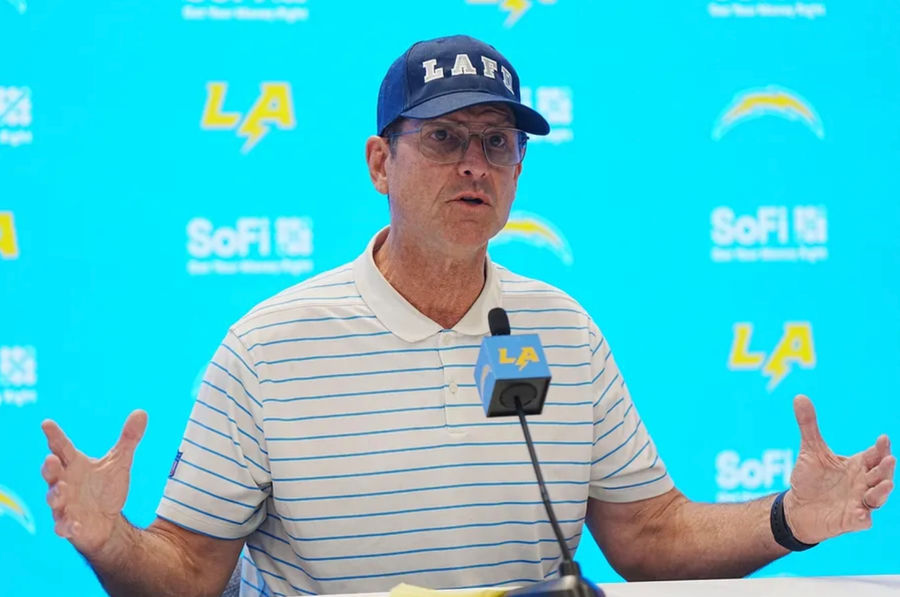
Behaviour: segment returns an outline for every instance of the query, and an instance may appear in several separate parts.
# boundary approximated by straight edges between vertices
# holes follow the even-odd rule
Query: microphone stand
[[[565,541],[559,524],[555,516],[542,474],[519,395],[514,395],[515,407],[524,435],[540,490],[543,503],[561,551],[560,574],[559,578],[548,580],[507,592],[505,597],[605,597],[603,591],[595,585],[589,582],[582,576],[578,563],[573,560],[571,553]]]

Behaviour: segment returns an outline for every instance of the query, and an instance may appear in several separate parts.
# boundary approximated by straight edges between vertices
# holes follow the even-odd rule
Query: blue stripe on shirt
[[[533,506],[543,504],[541,500],[528,501],[480,502],[435,506],[378,512],[370,512],[340,515],[304,517],[290,517],[282,514],[281,519],[292,522],[312,522],[328,520],[356,519],[409,514],[416,513],[458,509],[462,508],[522,506]],[[555,500],[553,504],[584,504],[583,498],[576,500]]]
[[[469,462],[395,469],[327,475],[322,475],[302,477],[273,477],[273,482],[289,482],[314,481],[330,479],[353,478],[435,470],[451,469],[468,467],[499,466],[532,466],[531,460],[527,461]],[[541,462],[542,466],[553,466],[557,465],[566,466],[582,466],[587,464],[581,461],[556,461],[546,460]]]
[[[642,425],[642,421],[638,420],[634,430],[629,435],[623,442],[599,458],[592,461],[592,466],[604,460],[616,452],[623,447],[632,440],[635,436],[638,430]]]
[[[286,383],[291,382],[353,377],[361,377],[373,375],[390,374],[430,371],[438,371],[443,369],[443,366],[433,366],[431,367],[423,367],[400,369],[394,369],[367,371],[363,371],[347,373],[324,374],[311,376],[287,378],[271,379],[262,379],[259,383]]]
[[[296,502],[364,498],[411,493],[475,487],[494,487],[513,486],[534,485],[534,481],[524,481],[520,482],[479,482],[408,488],[362,493],[331,495],[307,496],[291,498],[274,497],[275,501]],[[588,485],[589,481],[562,480],[560,481],[547,481],[545,485],[566,485],[579,486]]]
[[[242,380],[235,376],[227,369],[215,361],[213,359],[210,363],[210,365],[216,367],[222,371],[238,383],[248,398],[255,403],[258,407],[262,406],[260,402],[247,390]]]
[[[228,345],[224,343],[220,345],[223,347],[239,360],[253,377],[258,379],[258,376],[254,370],[245,362],[243,358],[239,355]]]
[[[611,388],[615,381],[619,378],[619,374],[617,373],[610,382],[601,394],[598,399],[594,403],[595,408],[603,399]]]
[[[312,323],[328,321],[346,321],[360,319],[376,319],[376,315],[355,315],[342,317],[335,316],[308,318],[302,318],[276,322],[255,327],[242,333],[236,337],[240,339],[253,332],[274,327],[300,323]]]
[[[331,341],[351,338],[372,337],[388,335],[393,333],[389,331],[379,331],[377,332],[372,332],[344,334],[333,336],[301,337],[287,338],[265,342],[259,342],[254,344],[247,348],[248,351],[252,351],[257,348],[287,343],[302,342]]]

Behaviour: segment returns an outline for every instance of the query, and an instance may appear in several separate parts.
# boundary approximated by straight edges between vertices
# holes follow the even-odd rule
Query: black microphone
[[[526,414],[540,414],[550,381],[550,373],[538,336],[533,334],[511,336],[508,316],[504,309],[498,307],[490,310],[487,319],[492,336],[483,338],[475,371],[475,381],[487,416],[518,416],[535,473],[543,503],[561,551],[560,577],[506,592],[506,597],[604,597],[603,591],[582,577],[579,565],[573,559],[552,507],[526,419]]]
[[[492,336],[505,335],[510,335],[511,331],[508,315],[502,307],[497,307],[490,310],[488,314],[488,318],[489,328]]]

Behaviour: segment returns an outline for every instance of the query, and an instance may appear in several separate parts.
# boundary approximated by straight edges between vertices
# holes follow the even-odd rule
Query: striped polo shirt
[[[241,595],[290,595],[384,591],[401,582],[440,588],[523,584],[555,576],[561,555],[542,504],[517,418],[486,418],[475,387],[474,368],[482,336],[489,335],[487,312],[500,305],[509,313],[512,333],[538,333],[553,376],[542,415],[528,417],[536,448],[564,536],[574,552],[582,533],[587,497],[621,503],[660,495],[674,486],[640,418],[606,342],[586,311],[565,293],[549,285],[513,273],[487,260],[485,289],[461,321],[447,330],[417,311],[385,279],[374,264],[373,251],[388,232],[383,229],[356,261],[309,279],[260,304],[231,327],[209,365],[180,447],[181,457],[167,483],[157,515],[195,532],[226,539],[245,538]]]

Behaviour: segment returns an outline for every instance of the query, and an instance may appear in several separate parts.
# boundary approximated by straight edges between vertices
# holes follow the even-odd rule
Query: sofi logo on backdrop
[[[0,405],[9,405],[19,407],[37,402],[37,361],[36,350],[34,346],[0,346]]]
[[[201,119],[201,127],[205,130],[221,130],[236,131],[237,136],[245,140],[240,151],[245,154],[252,150],[270,131],[273,125],[281,130],[293,129],[296,124],[290,83],[284,82],[265,82],[260,84],[260,93],[253,104],[245,112],[235,111],[227,111],[225,107],[228,85],[224,82],[208,82],[207,87],[207,96]]]
[[[718,263],[739,262],[806,262],[813,263],[826,260],[828,256],[828,221],[825,206],[760,206],[754,212],[740,214],[730,207],[716,207],[710,215],[712,247],[711,260]]]
[[[816,356],[811,325],[809,322],[789,322],[784,324],[782,336],[770,351],[751,349],[754,326],[750,323],[736,323],[733,328],[734,336],[728,360],[729,369],[737,371],[747,370],[760,371],[769,381],[766,388],[771,392],[796,366],[811,370],[816,364]]]
[[[787,489],[790,485],[790,477],[793,469],[794,455],[790,449],[765,449],[759,457],[742,457],[736,450],[722,450],[715,458],[717,491],[716,502],[734,502],[750,500]]]
[[[221,22],[238,21],[275,22],[290,24],[300,21],[306,21],[309,17],[309,9],[305,6],[308,0],[239,0],[183,0],[182,11],[182,18],[187,21],[217,21]]]
[[[219,225],[204,217],[195,217],[188,222],[187,229],[188,273],[192,275],[277,274],[301,275],[313,271],[313,221],[307,217],[279,217],[272,219],[265,217],[239,217],[233,224]]]
[[[821,2],[800,2],[793,0],[778,0],[767,2],[760,2],[753,0],[743,0],[726,2],[720,1],[710,2],[707,7],[708,15],[714,18],[780,18],[813,20],[817,18],[826,16],[826,5]]]

